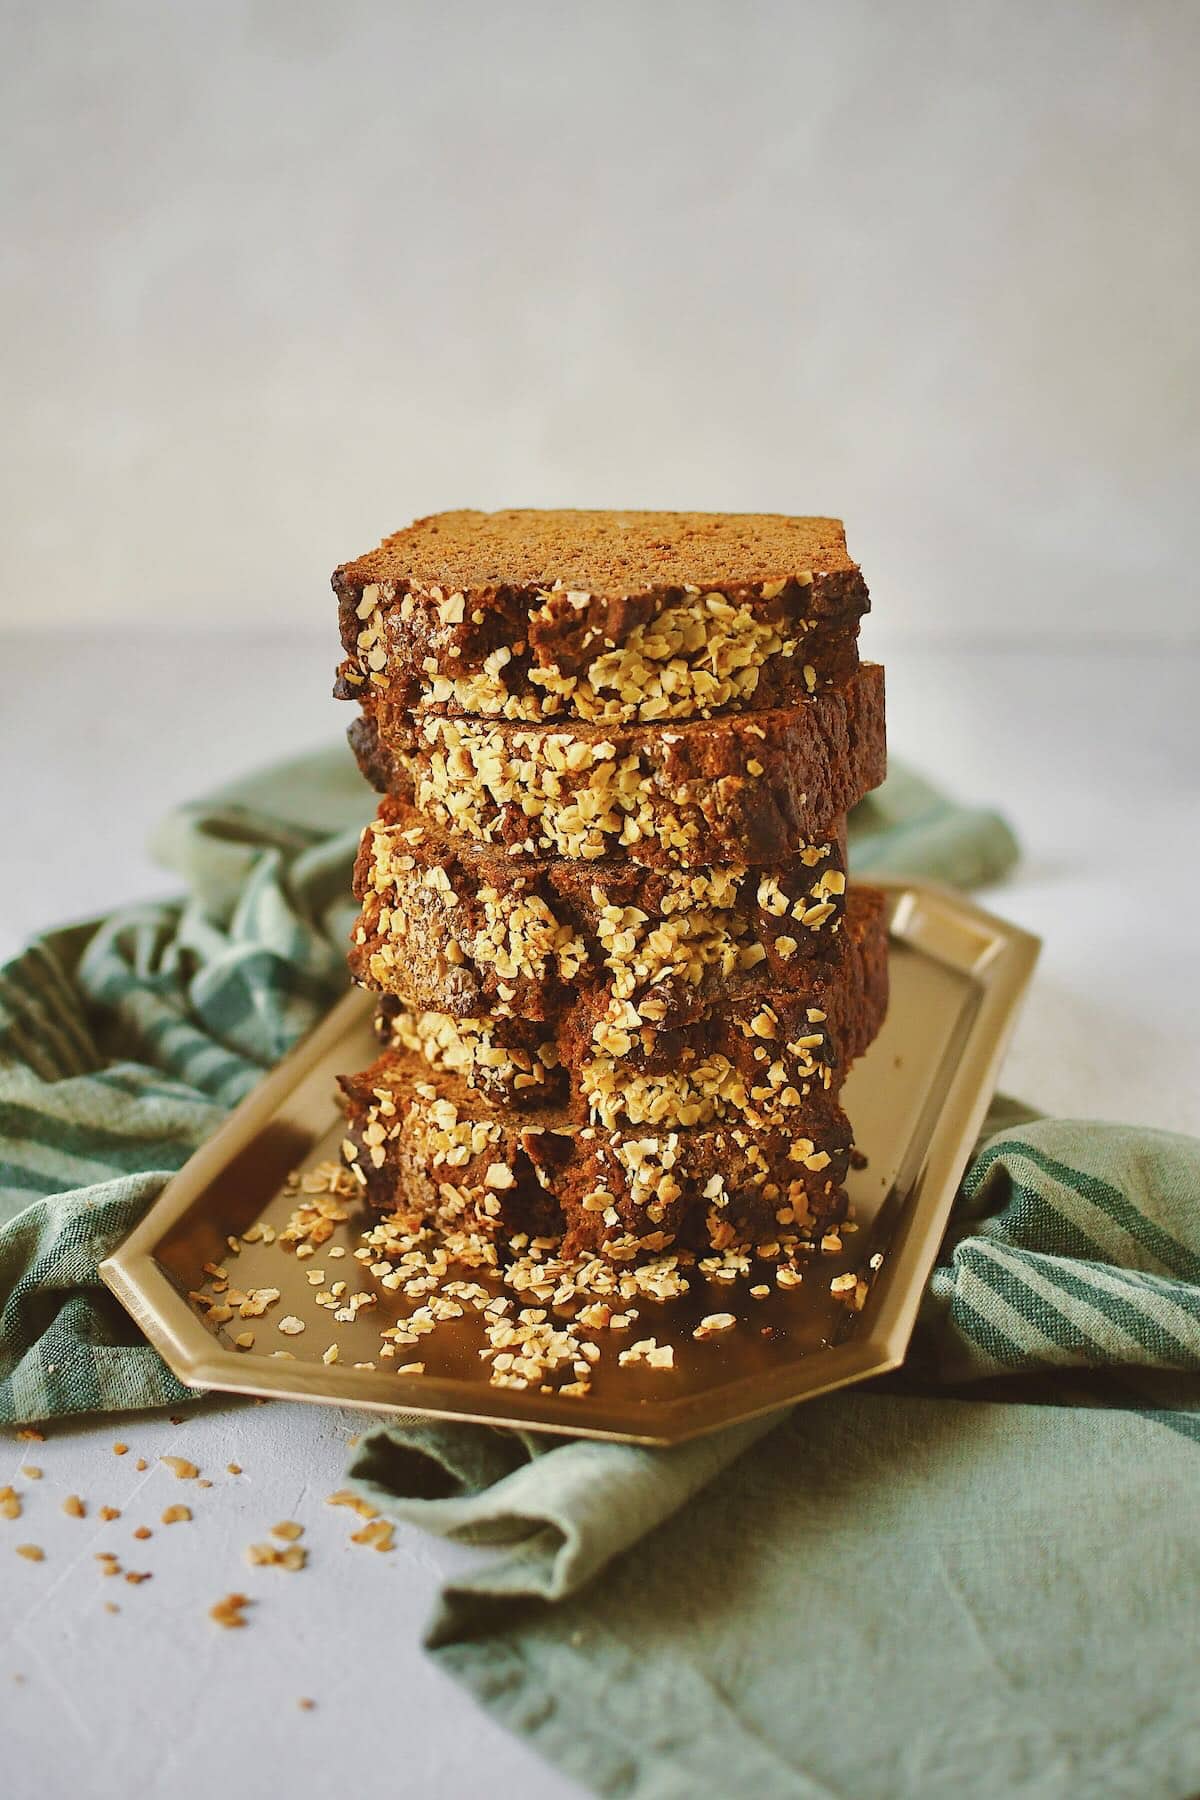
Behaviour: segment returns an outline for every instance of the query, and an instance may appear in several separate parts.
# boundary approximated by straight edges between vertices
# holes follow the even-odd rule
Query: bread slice
[[[799,1109],[789,1129],[760,1130],[723,1124],[676,1132],[608,1130],[571,1121],[557,1109],[521,1114],[496,1106],[453,1074],[432,1072],[418,1053],[391,1051],[362,1073],[341,1078],[347,1125],[342,1154],[372,1207],[416,1222],[510,1238],[519,1233],[560,1243],[565,1256],[598,1249],[619,1262],[677,1247],[724,1250],[736,1244],[777,1240],[786,1248],[819,1233],[845,1215],[844,1179],[851,1147],[850,1126],[834,1101],[823,1092]]]
[[[374,553],[338,568],[334,575],[346,657],[335,692],[353,698],[374,687],[400,706],[529,721],[557,717],[624,722],[709,717],[724,710],[789,703],[820,686],[845,679],[857,662],[856,632],[869,597],[838,520],[761,515],[516,510],[492,514],[461,511],[426,518],[387,539]]]
[[[555,855],[592,862],[622,855],[647,865],[772,864],[795,854],[883,780],[886,770],[883,670],[867,663],[840,687],[825,689],[798,706],[657,728],[633,725],[524,725],[446,717],[413,718],[379,698],[349,734],[364,773],[385,790],[413,800],[425,817],[464,837],[497,846],[513,857]]]
[[[377,1021],[381,1038],[389,1047],[419,1052],[433,1070],[450,1072],[497,1103],[519,1108],[561,1106],[571,1117],[606,1126],[652,1126],[675,1130],[725,1119],[758,1127],[788,1124],[792,1110],[821,1090],[836,1094],[848,1066],[873,1041],[886,1011],[888,986],[886,915],[883,896],[876,890],[856,887],[850,897],[836,963],[805,965],[806,980],[783,994],[751,975],[734,981],[715,1007],[685,1024],[661,1025],[662,1007],[652,989],[640,1006],[614,997],[610,983],[583,983],[555,1021],[483,1016],[458,1020],[439,1012],[409,1010],[393,998],[382,1002]]]
[[[360,984],[396,997],[410,1010],[472,1020],[486,1014],[552,1021],[583,986],[604,991],[604,1000],[660,1006],[659,1028],[682,1026],[724,1001],[729,983],[753,978],[784,994],[805,985],[807,963],[836,959],[846,894],[845,820],[834,820],[826,833],[777,864],[753,868],[737,865],[695,870],[645,867],[620,857],[594,864],[551,857],[511,857],[504,851],[449,834],[390,796],[362,837],[353,880],[362,907],[350,947],[350,968]]]

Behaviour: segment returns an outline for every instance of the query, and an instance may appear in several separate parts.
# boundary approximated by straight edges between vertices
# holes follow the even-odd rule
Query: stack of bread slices
[[[334,574],[345,654],[336,691],[362,709],[349,735],[363,771],[384,796],[362,843],[354,877],[361,910],[349,956],[355,979],[378,996],[379,1060],[342,1081],[348,1125],[342,1152],[372,1207],[434,1227],[620,1260],[765,1247],[778,1260],[819,1240],[844,1216],[852,1130],[838,1103],[845,1072],[877,1033],[887,1005],[887,935],[881,895],[846,883],[846,812],[885,775],[883,670],[859,661],[856,641],[868,594],[838,522],[824,518],[601,511],[462,512],[424,518]]]

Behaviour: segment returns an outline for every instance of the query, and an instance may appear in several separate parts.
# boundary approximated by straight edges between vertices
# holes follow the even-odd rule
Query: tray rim
[[[336,1405],[407,1420],[452,1420],[576,1437],[663,1447],[762,1416],[899,1367],[906,1356],[921,1300],[963,1172],[990,1103],[1002,1061],[1041,948],[1041,938],[985,909],[946,884],[924,878],[867,874],[868,883],[886,892],[891,902],[890,933],[904,938],[895,921],[925,906],[945,912],[984,940],[974,962],[954,961],[921,944],[919,953],[977,981],[978,1002],[926,1146],[917,1202],[903,1211],[872,1298],[870,1325],[810,1359],[814,1375],[800,1387],[793,1364],[781,1365],[776,1377],[751,1376],[757,1398],[732,1413],[705,1419],[701,1393],[655,1402],[644,1432],[603,1422],[606,1410],[594,1403],[589,1415],[579,1401],[500,1390],[486,1411],[462,1403],[462,1380],[288,1362],[222,1349],[157,1260],[154,1249],[231,1159],[275,1115],[280,1102],[314,1070],[370,1007],[369,996],[354,988],[267,1074],[167,1183],[144,1218],[99,1266],[99,1276],[185,1387]]]

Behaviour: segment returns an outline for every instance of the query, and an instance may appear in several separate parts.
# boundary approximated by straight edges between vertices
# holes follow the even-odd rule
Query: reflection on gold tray
[[[231,1256],[227,1242],[259,1223],[281,1232],[297,1201],[283,1186],[290,1172],[337,1158],[342,1132],[335,1099],[336,1073],[361,1068],[377,1054],[367,996],[355,991],[257,1088],[166,1188],[144,1220],[99,1272],[181,1380],[192,1386],[647,1443],[672,1443],[893,1368],[902,1362],[956,1188],[991,1097],[1004,1047],[1038,953],[1038,940],[931,883],[885,881],[891,912],[891,1006],[883,1031],[846,1081],[844,1104],[868,1163],[847,1182],[858,1228],[837,1255],[814,1254],[799,1287],[755,1300],[747,1291],[764,1273],[728,1285],[691,1273],[691,1292],[667,1303],[640,1299],[633,1331],[605,1334],[590,1393],[577,1398],[491,1386],[478,1315],[447,1321],[398,1358],[424,1361],[423,1375],[352,1366],[379,1358],[380,1331],[411,1312],[414,1302],[382,1288],[353,1256],[368,1216],[358,1207],[309,1261],[257,1240]],[[225,1265],[237,1288],[278,1287],[282,1297],[263,1318],[213,1323],[187,1296],[204,1282],[204,1264]],[[353,1321],[335,1324],[306,1277],[315,1267],[379,1298]],[[674,1346],[674,1369],[619,1366],[617,1351],[646,1336]],[[860,1312],[830,1294],[830,1280],[844,1271],[865,1272],[882,1257]],[[738,1327],[698,1343],[691,1334],[703,1315],[734,1313]],[[290,1314],[305,1322],[303,1334],[280,1336],[277,1322]],[[327,1367],[321,1355],[336,1337],[340,1361]],[[251,1328],[254,1348],[240,1351],[233,1339]]]

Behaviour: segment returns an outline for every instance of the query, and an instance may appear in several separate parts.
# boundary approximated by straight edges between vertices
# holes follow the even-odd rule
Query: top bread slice
[[[778,515],[516,510],[492,514],[466,511],[435,515],[389,537],[377,550],[334,571],[346,660],[335,690],[342,698],[356,698],[373,688],[406,709],[531,721],[558,717],[622,723],[708,717],[730,710],[792,703],[824,685],[843,682],[856,666],[858,623],[870,602],[838,520]]]

